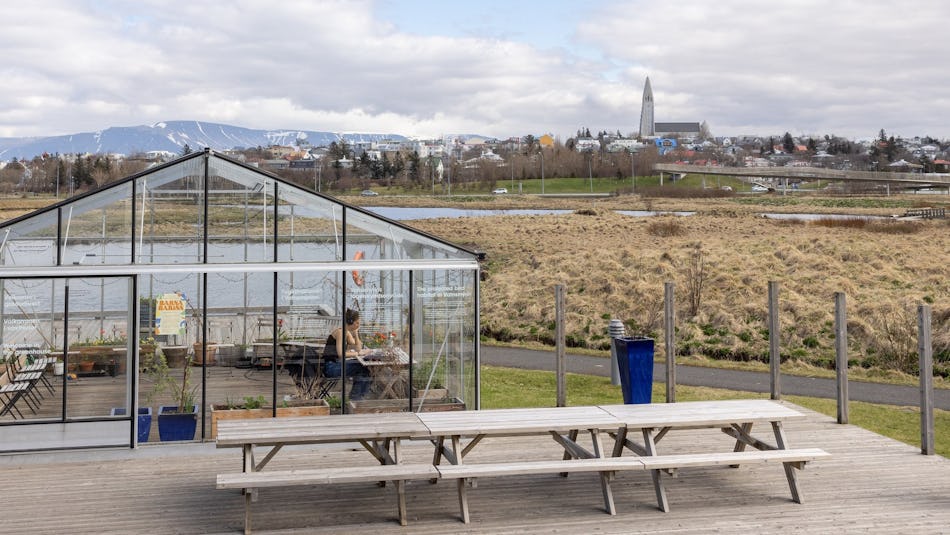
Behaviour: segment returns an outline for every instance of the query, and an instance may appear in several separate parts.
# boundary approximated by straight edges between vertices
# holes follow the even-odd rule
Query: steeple
[[[648,137],[655,136],[654,121],[654,106],[653,95],[649,77],[646,79],[643,93],[639,133],[641,137]]]

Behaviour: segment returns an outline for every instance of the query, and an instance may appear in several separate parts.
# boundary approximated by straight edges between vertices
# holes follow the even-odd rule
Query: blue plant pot
[[[138,410],[138,424],[137,441],[140,443],[148,442],[150,432],[152,417],[152,412],[151,407],[140,407]],[[123,416],[127,413],[125,408],[112,408],[110,415],[113,416]]]
[[[161,441],[172,441],[193,440],[195,435],[197,424],[197,405],[193,407],[193,411],[188,413],[177,413],[178,406],[160,406],[158,417],[158,422],[159,435]]]

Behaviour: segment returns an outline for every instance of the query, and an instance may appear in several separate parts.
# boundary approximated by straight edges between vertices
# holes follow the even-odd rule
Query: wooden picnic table
[[[334,416],[240,420],[228,420],[219,422],[216,443],[217,448],[240,447],[244,454],[244,472],[260,471],[285,445],[358,442],[382,464],[394,464],[398,462],[398,451],[402,439],[428,437],[428,430],[413,413],[391,413],[386,415],[370,414],[354,414]],[[271,448],[259,463],[254,463],[254,446],[267,446]]]
[[[640,456],[651,457],[661,456],[656,445],[668,432],[676,430],[709,428],[718,429],[736,440],[733,452],[742,452],[749,446],[761,451],[788,450],[789,446],[783,427],[783,422],[792,419],[804,418],[805,414],[770,400],[753,399],[686,402],[667,404],[611,405],[600,407],[624,424],[616,436],[613,457],[620,457],[625,448]],[[659,507],[666,512],[670,509],[659,470],[653,469],[652,475]],[[800,503],[801,499],[795,467],[788,463],[783,463],[793,500]],[[770,425],[775,444],[751,435],[755,423]],[[641,430],[642,443],[638,443],[631,438],[629,432]],[[706,452],[705,463],[712,464],[715,460],[715,455]],[[758,456],[763,460],[767,456]]]
[[[478,477],[551,473],[598,472],[606,510],[616,514],[610,484],[616,471],[651,470],[659,509],[670,510],[660,473],[690,467],[760,463],[783,463],[794,501],[801,502],[795,471],[807,462],[829,456],[816,448],[790,450],[781,423],[805,415],[769,399],[662,404],[621,405],[418,413],[354,414],[336,416],[225,421],[219,423],[217,447],[240,447],[244,453],[243,474],[219,474],[218,487],[250,489],[269,486],[393,480],[398,490],[400,523],[406,524],[404,481],[415,479],[456,479],[462,520],[469,522],[466,484]],[[376,463],[313,469],[307,467],[273,474],[261,471],[284,445],[358,442],[375,457]],[[486,437],[539,436],[552,438],[563,450],[562,458],[552,459],[526,440],[517,460],[495,463],[464,463],[465,458]],[[661,454],[656,445],[671,430],[717,428],[736,440],[733,451]],[[427,440],[435,446],[432,463],[399,464],[400,443],[406,439]],[[776,443],[751,435],[755,423],[769,423]],[[260,462],[254,463],[254,446],[267,446],[271,448]],[[250,496],[246,496],[246,530],[250,529]],[[604,433],[615,439],[612,451],[604,446]],[[638,444],[628,432],[640,430],[643,442]],[[590,435],[590,447],[577,440],[582,433]],[[635,457],[622,457],[624,450],[635,452]]]
[[[619,432],[622,425],[618,419],[597,406],[577,407],[506,409],[471,411],[419,413],[419,418],[428,429],[435,448],[433,464],[438,466],[443,459],[456,466],[462,465],[465,457],[479,443],[487,437],[519,436],[538,435],[552,437],[564,450],[562,460],[603,458],[611,454],[603,445],[601,431]],[[541,466],[527,463],[509,463],[504,466],[492,467],[490,472],[480,471],[481,475],[517,474],[538,471],[552,471],[567,470],[556,465]],[[470,518],[464,476],[474,472],[454,470],[457,481],[462,520],[467,524]],[[615,514],[615,510],[607,472],[601,472],[601,488],[606,508],[610,514]],[[578,443],[578,435],[584,430],[590,435],[591,445],[590,450]],[[525,451],[538,451],[526,444]],[[470,438],[467,444],[462,444],[462,437]]]

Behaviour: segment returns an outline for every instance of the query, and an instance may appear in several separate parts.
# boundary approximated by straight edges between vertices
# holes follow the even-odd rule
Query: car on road
[[[367,189],[368,190],[363,190],[360,195],[363,196],[378,196],[378,193],[374,191]]]
[[[770,189],[766,187],[758,184],[756,184],[751,187],[751,191],[756,192],[766,192]]]
[[[492,190],[492,194],[507,194],[508,192],[507,188],[500,187]]]

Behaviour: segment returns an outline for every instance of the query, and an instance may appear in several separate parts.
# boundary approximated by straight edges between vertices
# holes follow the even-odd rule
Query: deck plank
[[[845,531],[941,533],[950,523],[950,459],[921,455],[918,449],[850,425],[837,425],[832,418],[796,407],[808,416],[785,424],[791,448],[822,447],[833,456],[810,464],[799,474],[804,504],[792,503],[781,467],[772,464],[684,469],[678,478],[665,480],[672,512],[662,513],[656,507],[652,483],[645,472],[620,473],[612,485],[618,514],[614,517],[604,514],[596,473],[571,474],[567,479],[554,475],[529,475],[479,480],[478,491],[469,496],[473,524],[461,524],[453,484],[413,481],[406,484],[410,528],[413,534],[460,533],[631,533],[705,532],[810,533]],[[240,469],[240,452],[209,443],[174,446],[149,445],[135,450],[70,451],[0,456],[0,476],[9,499],[0,533],[75,533],[237,533],[242,530],[244,501],[238,491],[215,489],[216,475]],[[262,500],[254,504],[255,532],[334,534],[367,531],[405,535],[392,506],[394,487],[358,484],[262,489]],[[277,470],[361,462],[369,456],[361,446],[290,446],[267,467]],[[500,462],[519,458],[524,450],[551,452],[551,458],[559,458],[563,450],[545,437],[486,438],[465,461]],[[692,430],[669,433],[658,446],[663,453],[695,453],[697,445],[730,448],[733,440],[716,430]],[[431,445],[422,441],[406,442],[403,462],[431,462]]]

